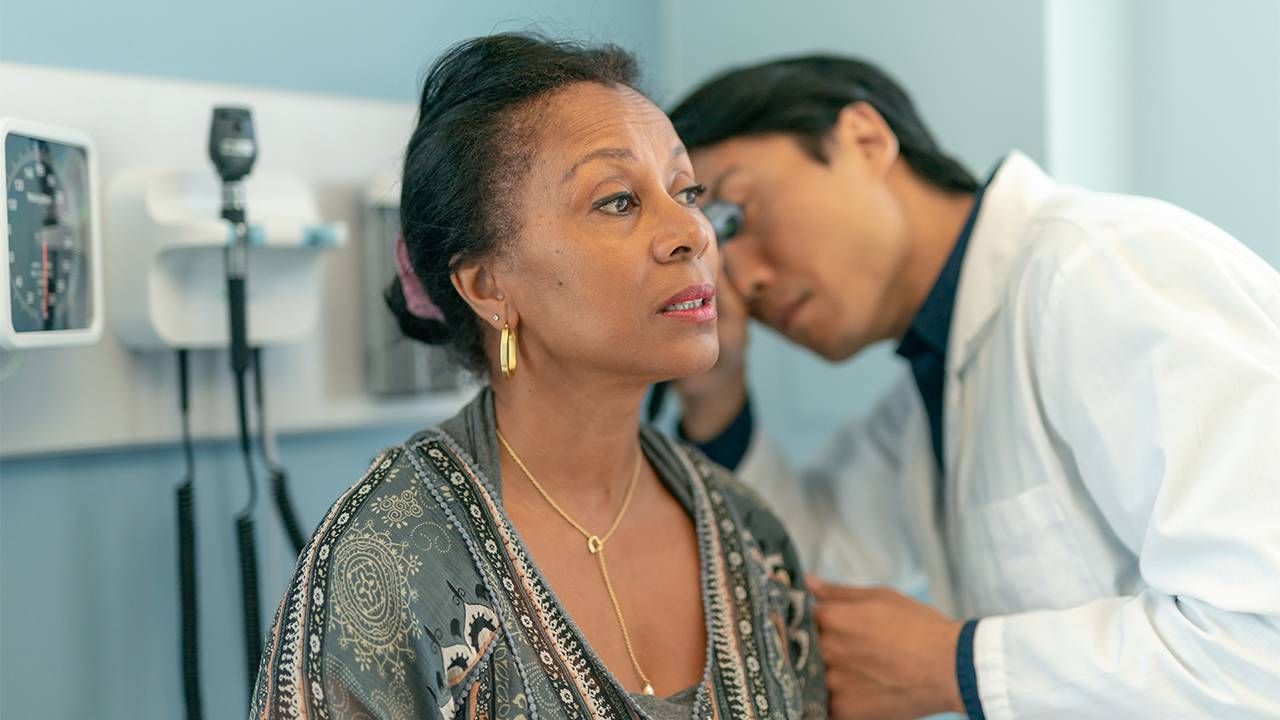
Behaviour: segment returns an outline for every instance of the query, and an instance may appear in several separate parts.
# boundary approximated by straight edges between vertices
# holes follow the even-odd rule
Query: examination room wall
[[[737,1],[600,3],[587,0],[312,2],[198,4],[139,0],[36,2],[0,1],[0,61],[412,103],[421,66],[451,42],[477,34],[536,25],[547,32],[614,41],[638,51],[656,99],[668,106],[704,78],[731,65],[787,53],[829,50],[861,55],[881,64],[910,89],[941,143],[983,176],[1008,149],[1017,147],[1070,181],[1156,196],[1185,206],[1224,226],[1273,264],[1280,265],[1280,3],[1272,0],[989,0]],[[165,445],[0,461],[0,717],[172,717],[182,714],[173,492],[183,465],[179,449]],[[749,363],[758,413],[796,459],[810,456],[833,426],[866,412],[903,368],[888,344],[841,368],[829,367],[755,327]],[[203,691],[207,717],[241,717],[245,703],[236,559],[230,519],[243,501],[239,452],[227,441],[204,441],[198,446],[198,483],[233,483],[234,491],[213,494],[203,485],[199,519]],[[309,528],[377,450],[438,417],[408,422],[402,413],[343,432],[286,433],[280,442],[301,518]],[[273,513],[260,503],[264,618],[273,612],[291,563]],[[0,115],[22,113],[0,98]]]

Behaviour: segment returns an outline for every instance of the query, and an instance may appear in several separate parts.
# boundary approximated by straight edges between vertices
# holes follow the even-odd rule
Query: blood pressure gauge
[[[89,138],[79,131],[9,118],[0,118],[0,164],[4,172],[4,223],[0,246],[0,266],[5,286],[0,302],[0,347],[13,349],[90,344],[100,339],[103,315],[95,150]]]

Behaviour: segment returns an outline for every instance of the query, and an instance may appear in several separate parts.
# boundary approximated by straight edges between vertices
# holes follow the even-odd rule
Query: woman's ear
[[[873,173],[882,176],[886,175],[899,156],[899,144],[896,135],[881,115],[870,103],[859,101],[845,106],[839,113],[829,136],[832,145],[833,159],[842,156],[856,158]]]
[[[516,327],[516,318],[512,317],[506,294],[491,269],[485,264],[477,262],[463,264],[456,268],[451,277],[452,283],[459,294],[482,320],[496,329],[500,329],[506,324]]]

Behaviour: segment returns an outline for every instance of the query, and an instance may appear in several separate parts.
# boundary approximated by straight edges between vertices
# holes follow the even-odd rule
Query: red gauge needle
[[[49,312],[48,281],[48,249],[47,240],[42,239],[42,279],[41,283],[42,293],[42,319],[47,321]]]

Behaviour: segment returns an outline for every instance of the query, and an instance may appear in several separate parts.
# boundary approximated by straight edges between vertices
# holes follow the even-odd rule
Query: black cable
[[[194,452],[190,424],[190,389],[188,351],[184,349],[178,349],[177,354],[179,378],[179,392],[183,449],[186,468],[185,470],[184,483],[190,484],[194,481],[195,473]]]
[[[271,474],[272,493],[279,514],[284,525],[291,544],[295,551],[295,555],[301,555],[306,542],[305,538],[297,519],[289,495],[287,474],[281,469],[272,469]]]
[[[239,555],[241,566],[244,627],[246,647],[246,663],[249,694],[252,698],[257,677],[261,657],[262,641],[261,632],[257,621],[259,613],[259,604],[256,559],[256,544],[254,534],[254,524],[252,518],[242,515],[236,518],[236,526]]]
[[[188,354],[184,348],[177,351],[183,451],[185,458],[185,475],[177,490],[177,504],[181,617],[181,647],[184,696],[187,720],[200,720],[202,713],[199,678],[198,623],[194,491],[195,465],[190,427]]]
[[[224,205],[223,218],[234,225],[236,239],[227,249],[228,272],[227,277],[229,318],[230,362],[236,399],[241,454],[244,461],[248,490],[248,501],[235,518],[241,574],[242,596],[242,616],[249,694],[253,695],[262,644],[258,595],[258,576],[256,546],[254,539],[254,519],[258,498],[258,488],[250,438],[246,376],[249,366],[246,283],[247,250],[244,245],[247,232],[246,217],[242,207]]]
[[[242,612],[246,654],[246,666],[249,692],[251,696],[255,685],[262,646],[258,592],[257,556],[254,534],[254,514],[257,502],[257,483],[251,449],[247,410],[246,379],[244,371],[237,368],[234,379],[240,430],[240,444],[249,486],[249,499],[235,519],[241,570],[243,608]]]
[[[239,427],[239,434],[241,453],[244,461],[249,493],[248,500],[238,515],[242,516],[251,517],[256,507],[258,494],[256,474],[253,462],[250,437],[246,383],[246,374],[244,370],[235,370],[233,381],[235,386]]]
[[[258,414],[259,447],[270,476],[271,491],[277,510],[296,555],[300,555],[307,539],[298,521],[288,490],[288,474],[276,458],[273,439],[266,415],[262,357],[261,349],[254,346],[251,350],[253,367],[255,396]]]

